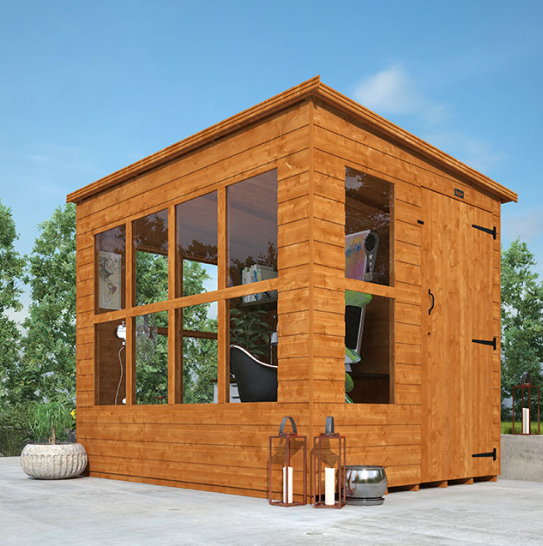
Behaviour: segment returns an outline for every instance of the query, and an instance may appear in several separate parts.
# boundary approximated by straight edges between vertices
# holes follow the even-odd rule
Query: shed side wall
[[[387,405],[365,404],[344,404],[343,393],[334,400],[327,400],[316,390],[313,417],[315,433],[321,432],[327,415],[335,416],[336,429],[347,436],[347,464],[373,464],[386,466],[390,486],[417,485],[421,483],[421,362],[421,268],[421,188],[425,187],[458,200],[455,189],[463,192],[462,201],[491,212],[499,232],[500,205],[498,201],[410,151],[404,149],[316,101],[314,105],[313,128],[314,184],[315,220],[329,228],[326,238],[315,235],[314,288],[321,296],[315,307],[315,315],[334,317],[328,325],[324,320],[320,332],[315,334],[329,350],[334,347],[336,352],[325,360],[313,359],[314,373],[318,375],[333,369],[336,379],[343,377],[343,328],[344,291],[347,287],[355,290],[361,286],[344,279],[345,166],[351,167],[395,184],[394,214],[395,222],[393,239],[395,283],[394,287],[383,287],[366,283],[368,292],[394,298],[394,403]],[[495,336],[500,337],[500,279],[499,275],[500,249],[498,237],[494,245],[494,301],[493,308]],[[494,358],[493,408],[494,412],[493,435],[499,439],[500,377],[499,350]]]

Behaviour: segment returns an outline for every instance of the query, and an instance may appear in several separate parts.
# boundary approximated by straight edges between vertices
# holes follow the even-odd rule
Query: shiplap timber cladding
[[[432,192],[481,221],[488,221],[497,227],[498,237],[483,255],[490,259],[489,272],[492,291],[488,309],[475,308],[473,320],[483,321],[498,339],[500,334],[500,203],[515,200],[517,195],[326,86],[317,77],[68,195],[68,200],[77,203],[77,435],[88,451],[92,476],[262,497],[266,497],[267,441],[285,415],[292,415],[308,439],[322,432],[326,416],[334,415],[337,429],[347,436],[347,463],[386,465],[390,486],[417,486],[422,482],[497,475],[499,471],[499,437],[500,381],[499,348],[489,357],[482,348],[470,349],[476,366],[480,356],[492,368],[473,377],[475,382],[491,378],[487,399],[492,408],[492,423],[476,423],[498,450],[498,461],[472,464],[464,456],[461,475],[450,471],[427,445],[438,424],[447,418],[447,409],[430,399],[427,345],[428,279],[425,252],[433,252],[426,230],[425,192]],[[172,227],[174,205],[217,190],[219,211],[225,211],[227,186],[276,168],[278,179],[278,278],[261,282],[260,290],[278,290],[278,403],[227,404],[228,356],[225,321],[218,323],[219,355],[218,404],[182,405],[172,379],[179,373],[175,344],[170,340],[170,380],[169,405],[141,406],[133,404],[135,386],[129,373],[126,383],[128,406],[95,406],[96,359],[95,324],[168,310],[171,330],[175,328],[176,308],[217,300],[219,317],[226,316],[228,299],[257,291],[255,285],[227,288],[225,266],[218,266],[219,288],[215,293],[175,299],[172,274],[169,300],[137,308],[132,307],[132,278],[127,276],[127,309],[96,314],[95,274],[96,262],[94,235],[125,223],[129,237],[133,220],[168,208]],[[390,316],[391,404],[344,404],[344,290],[367,292],[393,302]],[[345,167],[369,174],[393,184],[393,221],[391,231],[391,285],[385,286],[345,278]],[[226,226],[219,215],[219,255],[226,255]],[[132,268],[131,244],[126,245],[128,271]],[[130,363],[134,348],[128,343],[126,357]],[[174,252],[170,253],[169,268],[175,267]],[[129,338],[133,321],[127,320]],[[172,228],[169,244],[175,244]]]

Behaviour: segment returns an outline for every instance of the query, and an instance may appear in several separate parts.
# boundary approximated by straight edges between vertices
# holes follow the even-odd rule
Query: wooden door
[[[473,458],[472,454],[492,451],[496,446],[492,445],[492,357],[494,350],[490,344],[473,343],[474,339],[488,342],[492,341],[492,253],[493,235],[472,226],[492,229],[492,217],[490,213],[428,190],[423,190],[422,305],[422,440],[422,481],[427,482],[496,474],[492,471],[494,463],[493,458]]]

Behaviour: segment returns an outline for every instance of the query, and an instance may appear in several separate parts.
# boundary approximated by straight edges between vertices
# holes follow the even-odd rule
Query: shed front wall
[[[315,300],[315,313],[335,313],[338,321],[343,311],[343,292],[348,289],[394,298],[395,318],[392,327],[394,334],[394,404],[345,404],[341,394],[330,404],[318,399],[326,394],[314,386],[313,422],[317,424],[324,422],[327,415],[334,415],[337,429],[347,436],[347,464],[373,464],[386,466],[390,486],[411,485],[416,486],[424,482],[446,480],[453,478],[438,468],[429,481],[428,465],[436,463],[423,456],[431,439],[426,425],[432,412],[437,411],[427,396],[433,386],[423,380],[428,357],[422,350],[421,338],[423,325],[422,314],[427,314],[431,304],[427,288],[422,286],[422,234],[425,212],[422,207],[422,192],[429,190],[487,213],[499,232],[495,241],[490,237],[492,267],[491,280],[492,290],[490,307],[479,314],[490,317],[493,335],[498,339],[497,349],[492,352],[492,383],[489,391],[492,407],[493,419],[485,424],[499,455],[492,466],[469,467],[464,474],[453,477],[464,478],[499,474],[500,416],[500,358],[499,354],[500,322],[500,203],[482,190],[477,189],[414,153],[378,135],[329,107],[316,102],[312,116],[312,133],[313,207],[315,221],[342,225],[335,236],[315,241],[312,281],[316,293],[327,293],[328,297]],[[345,167],[350,167],[394,184],[393,286],[388,287],[344,279]],[[335,346],[337,351],[334,364],[340,378],[343,368],[343,339],[342,334],[322,327],[312,333],[319,345]],[[313,358],[313,374],[323,373],[329,364]],[[459,418],[450,414],[450,426],[460,426]],[[470,365],[481,366],[485,362],[473,360]],[[328,258],[333,252],[337,258],[333,261]]]
[[[300,433],[310,435],[310,419],[307,380],[309,373],[307,350],[309,335],[308,308],[309,256],[307,239],[300,241],[297,234],[308,224],[309,162],[309,104],[301,103],[159,168],[110,189],[79,204],[77,210],[77,435],[89,454],[90,475],[261,497],[267,494],[266,486],[269,436],[276,433],[284,415],[294,416]],[[130,309],[95,315],[94,271],[95,263],[94,237],[98,233],[166,208],[172,213],[176,204],[214,190],[218,191],[219,208],[226,206],[226,186],[274,169],[278,172],[278,280],[266,281],[279,290],[279,403],[237,404],[173,404],[154,406],[94,406],[95,363],[94,323],[130,316]],[[219,314],[224,311],[225,298],[253,292],[245,286],[217,290],[213,299],[219,301]],[[219,326],[219,359],[225,360],[228,348],[225,342],[225,331]],[[224,402],[226,395],[226,374],[219,378],[219,402]],[[172,308],[168,301],[146,306],[150,312]],[[195,304],[210,297],[205,295],[190,296]],[[225,272],[219,271],[219,286],[225,286]],[[219,224],[219,242],[227,227]],[[300,482],[301,472],[294,479]]]

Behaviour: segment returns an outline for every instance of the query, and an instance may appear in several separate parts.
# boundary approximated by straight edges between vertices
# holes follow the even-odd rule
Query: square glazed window
[[[133,243],[135,262],[135,305],[144,305],[168,299],[168,211],[164,210],[133,221]]]
[[[126,254],[125,250],[126,244],[125,225],[109,230],[96,235],[95,239],[96,257],[96,292],[97,296],[96,307],[97,312],[101,313],[125,308],[125,268]]]
[[[217,268],[217,192],[213,192],[180,204],[176,206],[176,250],[178,254],[177,291],[177,296],[187,296],[215,290],[218,288]]]
[[[217,317],[217,303],[213,302],[186,307],[177,311],[180,324],[178,339],[181,347],[182,361],[182,390],[182,401],[186,404],[201,404],[217,402],[217,372],[218,366]]]
[[[136,404],[154,405],[168,403],[168,313],[166,311],[139,316],[135,318],[136,393]]]
[[[126,348],[122,340],[117,334],[119,327],[124,327],[124,321],[118,320],[95,325],[96,355],[95,401],[96,405],[124,405],[126,397]],[[122,330],[118,334],[122,336]]]
[[[277,277],[277,171],[273,170],[227,187],[228,260],[228,285],[233,286],[266,279]]]
[[[393,339],[392,332],[394,300],[388,298],[352,291],[345,291],[345,343],[346,393],[352,403],[368,403],[385,404],[393,402],[393,360],[392,355]]]
[[[345,190],[346,194],[345,207],[345,244],[346,262],[345,277],[353,279],[362,280],[387,285],[391,285],[391,265],[393,258],[391,250],[391,233],[393,193],[393,184],[350,168],[346,168]]]
[[[277,401],[277,294],[272,292],[260,294],[255,294],[227,300],[227,306],[229,319],[228,330],[230,350],[229,355],[231,381],[230,402],[253,402]]]

